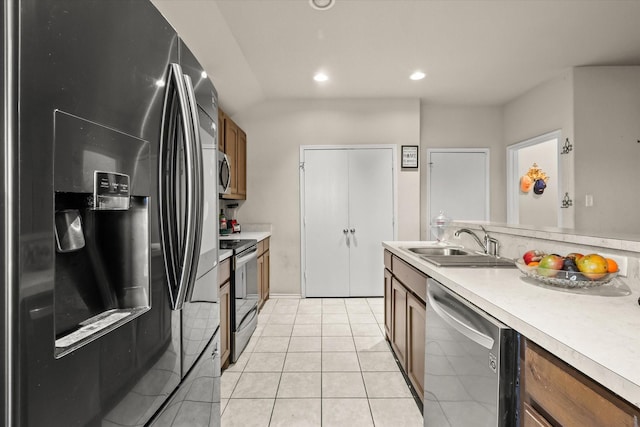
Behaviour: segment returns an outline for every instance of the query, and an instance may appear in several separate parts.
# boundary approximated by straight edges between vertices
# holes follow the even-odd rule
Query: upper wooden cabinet
[[[222,196],[223,199],[227,199],[246,200],[246,154],[247,140],[246,133],[219,108],[219,147],[227,156],[229,161],[231,174],[229,193]]]
[[[241,199],[246,199],[246,182],[247,138],[246,133],[242,129],[238,128],[237,152],[236,171],[236,183],[237,193]]]
[[[225,114],[222,109],[218,109],[218,150],[224,152],[224,119],[226,115]]]

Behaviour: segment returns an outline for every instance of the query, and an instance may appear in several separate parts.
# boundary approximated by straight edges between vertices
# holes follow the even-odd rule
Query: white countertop
[[[218,259],[220,263],[221,262],[228,258],[229,258],[233,255],[233,251],[229,249],[220,249],[219,251],[219,255]]]
[[[271,232],[265,231],[243,231],[243,232],[226,235],[220,235],[219,238],[221,240],[247,239],[254,239],[258,241],[258,242],[267,238],[271,236]]]
[[[578,294],[543,288],[524,282],[518,269],[482,268],[437,268],[402,248],[412,246],[426,246],[429,242],[383,242],[383,247],[449,288],[475,305],[543,347],[550,352],[640,408],[640,371],[637,367],[640,360],[640,309],[637,292],[628,296],[610,297]],[[625,278],[617,279],[624,281],[632,280]],[[638,289],[637,285],[629,288]]]

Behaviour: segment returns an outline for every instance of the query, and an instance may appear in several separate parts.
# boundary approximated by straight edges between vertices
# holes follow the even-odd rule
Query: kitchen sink
[[[405,247],[403,249],[417,255],[422,259],[438,267],[454,267],[477,268],[515,268],[515,264],[513,260],[506,258],[497,257],[470,251],[457,247]]]
[[[409,251],[419,255],[425,255],[430,256],[434,255],[441,256],[452,256],[467,255],[470,253],[459,248],[443,247],[414,247],[412,248],[407,248]]]
[[[501,258],[488,255],[467,254],[465,255],[456,256],[436,255],[421,255],[422,259],[439,267],[453,267],[476,268],[516,268],[514,261],[507,258]]]

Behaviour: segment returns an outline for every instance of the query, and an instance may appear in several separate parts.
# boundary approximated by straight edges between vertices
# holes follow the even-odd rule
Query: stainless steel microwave
[[[218,151],[218,184],[219,194],[228,194],[230,189],[231,174],[230,165],[227,155],[223,151]]]

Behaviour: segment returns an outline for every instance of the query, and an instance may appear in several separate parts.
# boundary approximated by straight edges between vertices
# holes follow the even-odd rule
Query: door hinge
[[[300,162],[299,165],[300,170],[305,171],[305,162]]]

